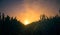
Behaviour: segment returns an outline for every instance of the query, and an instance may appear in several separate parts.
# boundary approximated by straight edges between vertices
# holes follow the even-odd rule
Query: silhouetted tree
[[[2,19],[4,23],[5,17],[5,16],[3,12],[2,15]]]
[[[0,13],[0,28],[1,26],[1,11]]]
[[[11,17],[8,16],[8,14],[5,18],[4,12],[3,14],[0,14],[0,21],[1,19],[0,25],[0,30],[2,31],[1,34],[4,35],[60,35],[60,16],[58,15],[54,16],[50,18],[49,18],[43,14],[40,18],[40,20],[35,22],[33,22],[25,27],[24,24],[23,24],[19,21],[16,19],[16,16],[15,18]],[[3,18],[1,18],[1,17],[2,17]],[[33,19],[33,18],[32,17],[32,19]]]
[[[7,16],[5,17],[4,13],[2,15],[0,14],[0,20],[2,21],[0,22],[0,29],[2,32],[1,32],[1,35],[19,35],[19,34],[22,34],[22,29],[24,25],[21,22],[18,21],[15,16],[15,18],[12,17],[12,18],[7,15]],[[1,17],[2,17],[2,18]],[[2,23],[1,22],[2,22]]]
[[[1,11],[0,13],[0,22],[1,20]]]
[[[31,35],[60,35],[60,16],[57,15],[51,18],[48,18],[44,15],[42,15],[40,20],[36,22],[34,22],[28,25],[25,31],[28,31],[24,33],[27,33],[25,34]],[[29,33],[30,34],[28,34],[28,33]]]
[[[60,14],[60,10],[59,8],[59,12]]]

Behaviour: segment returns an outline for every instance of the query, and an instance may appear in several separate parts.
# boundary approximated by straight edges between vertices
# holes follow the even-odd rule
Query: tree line
[[[21,32],[23,28],[24,25],[19,21],[16,19],[16,16],[15,18],[11,17],[10,17],[7,15],[6,17],[4,13],[0,13],[0,31],[1,33],[0,34],[5,35],[16,35],[21,34]]]
[[[7,15],[6,17],[4,13],[0,13],[0,33],[1,31],[0,35],[60,35],[60,16],[58,15],[48,18],[47,16],[43,15],[41,16],[39,21],[33,22],[30,24],[26,26],[23,25],[25,24],[23,24],[19,21],[16,19],[16,16],[15,18],[11,17],[10,17]],[[32,17],[32,19],[33,19],[33,18]]]

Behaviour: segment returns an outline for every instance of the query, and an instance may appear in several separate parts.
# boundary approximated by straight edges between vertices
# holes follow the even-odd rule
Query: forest
[[[7,15],[6,17],[4,13],[0,13],[0,33],[1,31],[0,35],[60,35],[60,16],[58,15],[48,18],[46,15],[43,15],[41,16],[39,21],[33,22],[30,24],[26,26],[22,23],[15,18],[17,17],[14,18]],[[33,19],[33,18],[32,17],[32,19]]]

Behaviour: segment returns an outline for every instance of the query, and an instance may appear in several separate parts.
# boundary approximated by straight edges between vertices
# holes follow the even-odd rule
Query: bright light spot
[[[30,22],[27,20],[25,20],[24,23],[24,25],[28,25]]]

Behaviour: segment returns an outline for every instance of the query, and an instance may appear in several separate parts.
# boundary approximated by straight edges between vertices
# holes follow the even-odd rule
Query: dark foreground
[[[5,18],[4,12],[2,15],[0,12],[0,33],[1,31],[0,35],[60,35],[60,16],[57,15],[53,17],[49,18],[44,15],[43,14],[40,18],[42,19],[38,20],[40,21],[34,22],[26,26],[23,26],[25,25],[20,22],[16,20],[18,19],[12,17],[6,16]],[[32,17],[32,19],[33,19],[33,18]]]

